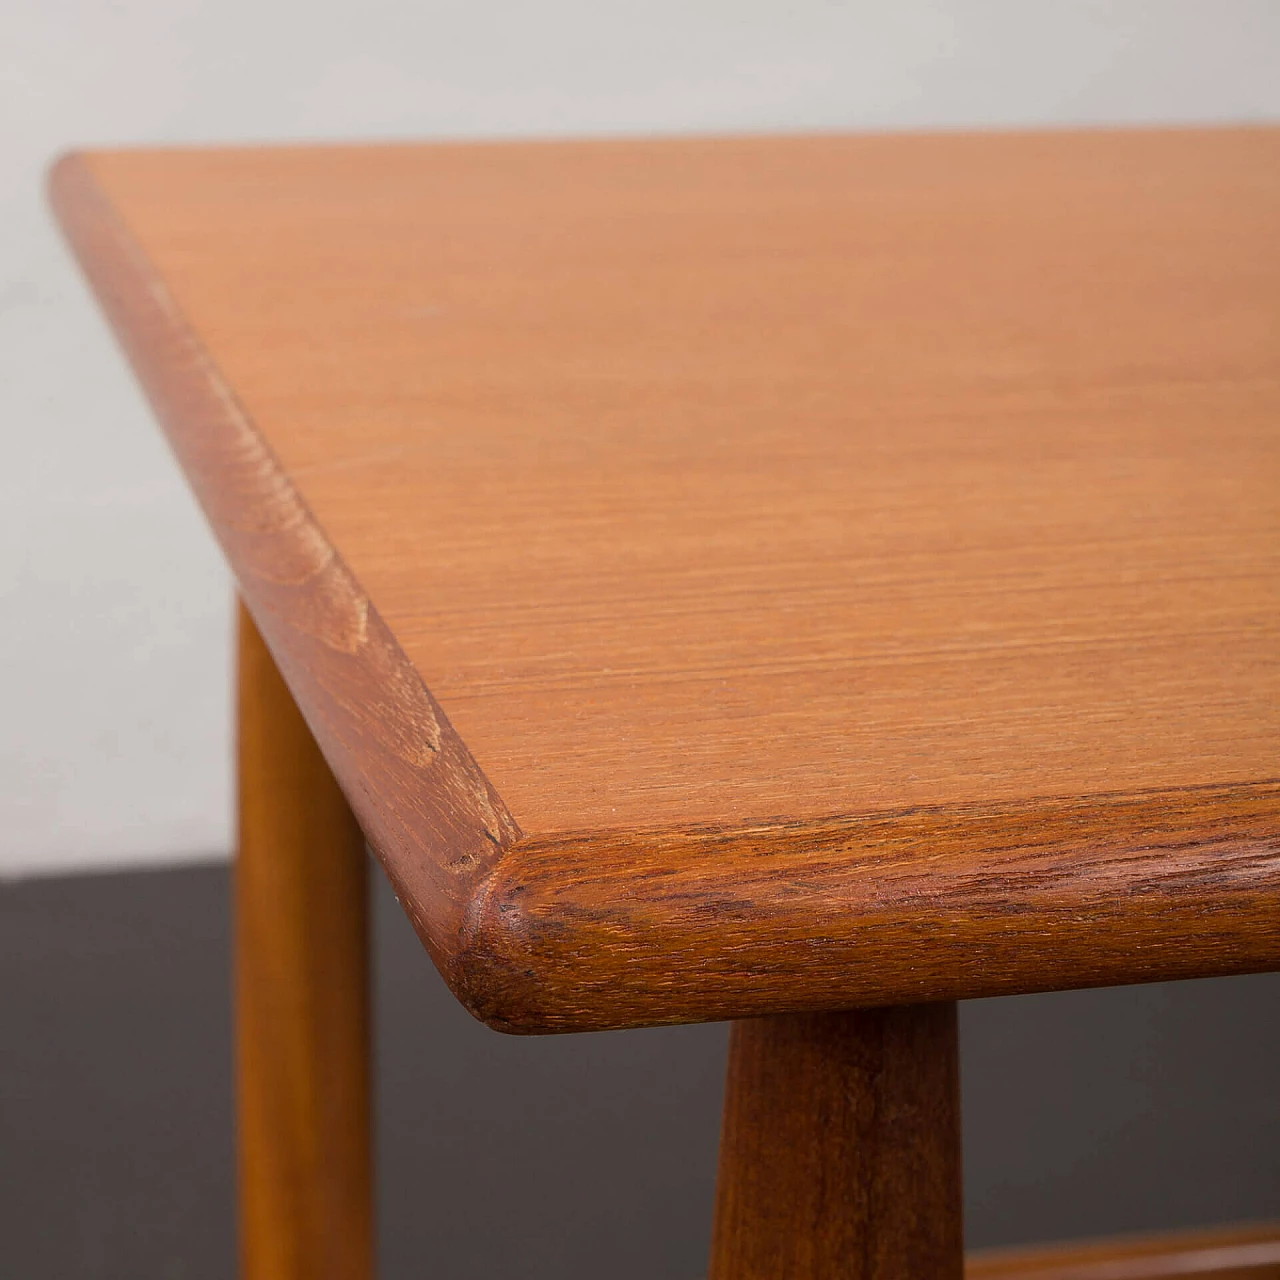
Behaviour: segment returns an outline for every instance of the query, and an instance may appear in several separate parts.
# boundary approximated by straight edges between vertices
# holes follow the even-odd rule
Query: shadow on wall
[[[120,1276],[223,1280],[234,1271],[229,1049],[227,870],[203,868],[12,883],[0,888],[0,1236],[5,1273],[75,1280]],[[503,1037],[472,1021],[445,991],[379,875],[377,895],[378,1115],[382,1277],[420,1275],[424,1258],[442,1280],[503,1276],[631,1280],[701,1275],[708,1240],[725,1041],[723,1025],[539,1039]],[[973,1002],[961,1007],[968,1230],[972,1246],[1274,1216],[1280,1203],[1280,1096],[1273,1085],[1280,1054],[1280,975]]]

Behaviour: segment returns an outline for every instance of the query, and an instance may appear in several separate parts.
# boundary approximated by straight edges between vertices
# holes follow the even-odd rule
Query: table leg
[[[367,1280],[373,1270],[369,1119],[369,1031],[367,869],[362,833],[245,608],[239,607],[238,725],[239,849],[234,875],[236,1057],[241,1275],[246,1280]]]
[[[710,1274],[712,1280],[958,1280],[963,1271],[959,1105],[956,1007],[950,1003],[827,1014],[778,1016],[734,1023],[731,1031]]]

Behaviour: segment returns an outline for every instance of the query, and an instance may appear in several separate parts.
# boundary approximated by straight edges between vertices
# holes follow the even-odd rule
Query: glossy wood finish
[[[1202,1280],[1280,1280],[1280,1224],[1272,1223],[1194,1231],[1174,1232],[1050,1246],[982,1251],[969,1256],[966,1263],[966,1280],[1171,1280],[1175,1277],[1198,1277]]]
[[[709,1280],[960,1280],[963,1268],[959,1087],[955,1004],[950,1003],[830,1014],[781,1016],[734,1023],[731,1033]]]
[[[52,183],[59,215],[136,366],[290,685],[424,941],[460,998],[492,1024],[520,1031],[630,1025],[1246,971],[1280,966],[1280,436],[1279,129],[121,153],[65,160]]]
[[[239,629],[239,849],[234,871],[236,1068],[241,1275],[244,1280],[369,1280],[373,1272],[370,1118],[367,863],[362,833],[251,620],[242,608]]]

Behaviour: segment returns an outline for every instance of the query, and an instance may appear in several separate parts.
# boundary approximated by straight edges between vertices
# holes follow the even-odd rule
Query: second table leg
[[[950,1003],[827,1014],[778,1016],[734,1023],[731,1031],[710,1274],[712,1280],[960,1280],[963,1270],[959,1104],[956,1006]]]

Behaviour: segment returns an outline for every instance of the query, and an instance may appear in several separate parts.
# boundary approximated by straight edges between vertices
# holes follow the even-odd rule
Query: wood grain
[[[434,959],[465,1003],[495,1025],[530,1031],[720,1017],[1260,969],[1280,965],[1280,432],[1280,129],[102,153],[64,161],[53,177],[55,206],[167,429],[285,676]]]
[[[956,1014],[954,1003],[833,1014],[774,1017],[734,1023],[731,1034],[709,1280],[960,1280],[963,1270],[959,1085]]]
[[[472,900],[476,879],[519,834],[515,823],[332,545],[178,309],[164,281],[158,279],[82,161],[70,159],[54,170],[53,193],[65,227],[235,572],[245,603],[416,928],[445,976],[451,978],[451,952]]]
[[[1166,1280],[1186,1276],[1215,1280],[1280,1280],[1280,1225],[1273,1223],[1190,1231],[1172,1232],[1050,1246],[979,1251],[966,1258],[966,1280]]]
[[[373,1273],[367,865],[363,835],[252,622],[242,608],[239,622],[238,711],[239,847],[234,869],[236,1069],[241,1270],[242,1280],[369,1280]]]
[[[530,836],[490,872],[469,923],[459,961],[474,1010],[495,1026],[523,1030],[745,1017],[782,1009],[817,1010],[932,1001],[1262,970],[1280,964],[1280,784],[1034,801],[1016,806],[908,810],[838,821],[539,840]]]

